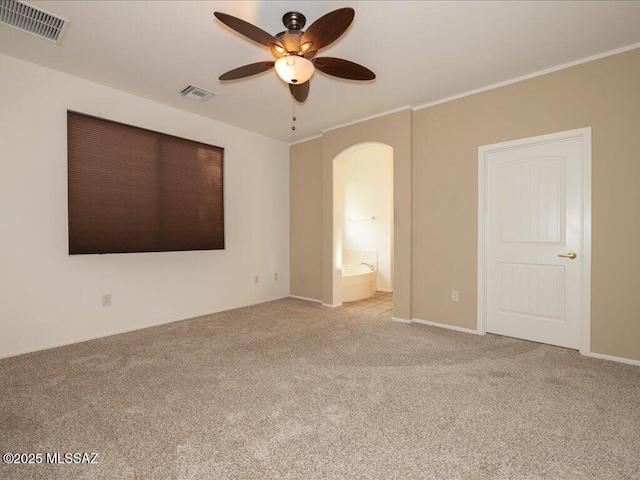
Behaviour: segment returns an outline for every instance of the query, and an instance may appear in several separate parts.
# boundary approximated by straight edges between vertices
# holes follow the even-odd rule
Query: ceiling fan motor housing
[[[297,31],[302,29],[306,22],[306,17],[299,12],[292,11],[285,14],[282,19],[284,26],[289,30]]]

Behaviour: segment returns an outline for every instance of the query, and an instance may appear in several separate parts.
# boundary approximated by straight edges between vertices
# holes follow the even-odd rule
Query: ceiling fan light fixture
[[[218,79],[222,81],[234,80],[259,74],[275,67],[278,76],[289,85],[289,89],[295,101],[302,103],[306,102],[309,92],[309,80],[317,69],[326,75],[351,80],[367,81],[375,79],[375,73],[359,64],[343,59],[331,57],[316,57],[318,50],[330,45],[346,32],[354,18],[355,12],[353,8],[345,7],[330,12],[322,16],[314,22],[303,32],[306,19],[300,12],[289,12],[284,15],[283,20],[286,30],[274,36],[254,25],[239,18],[220,12],[214,12],[215,18],[246,38],[269,48],[276,60],[268,62],[257,62],[239,67],[222,74]],[[24,1],[22,0],[0,0],[0,3],[8,1]]]
[[[310,79],[314,72],[315,68],[312,62],[301,56],[295,55],[289,55],[278,59],[275,63],[275,68],[278,75],[286,82],[290,84],[300,84],[304,83]]]

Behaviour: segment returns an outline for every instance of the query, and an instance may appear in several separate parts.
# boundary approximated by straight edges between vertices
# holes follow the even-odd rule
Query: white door
[[[581,311],[583,288],[583,185],[585,146],[584,137],[569,138],[543,141],[534,139],[515,146],[510,142],[503,148],[493,146],[484,152],[486,253],[486,331],[493,333],[576,349],[580,347],[582,322]]]

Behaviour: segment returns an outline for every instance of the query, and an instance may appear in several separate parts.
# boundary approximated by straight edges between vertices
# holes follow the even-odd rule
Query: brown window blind
[[[68,204],[69,254],[118,253],[224,249],[223,160],[223,148],[196,142],[73,112],[67,112],[68,140]]]

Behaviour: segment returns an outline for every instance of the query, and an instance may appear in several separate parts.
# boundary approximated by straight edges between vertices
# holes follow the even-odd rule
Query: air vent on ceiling
[[[215,96],[216,94],[212,92],[206,90],[192,85],[190,85],[183,89],[180,93],[181,95],[196,101],[200,102],[204,102]]]
[[[69,21],[61,17],[57,16],[38,8],[17,0],[0,0],[0,23],[58,44],[62,38],[69,23]]]

